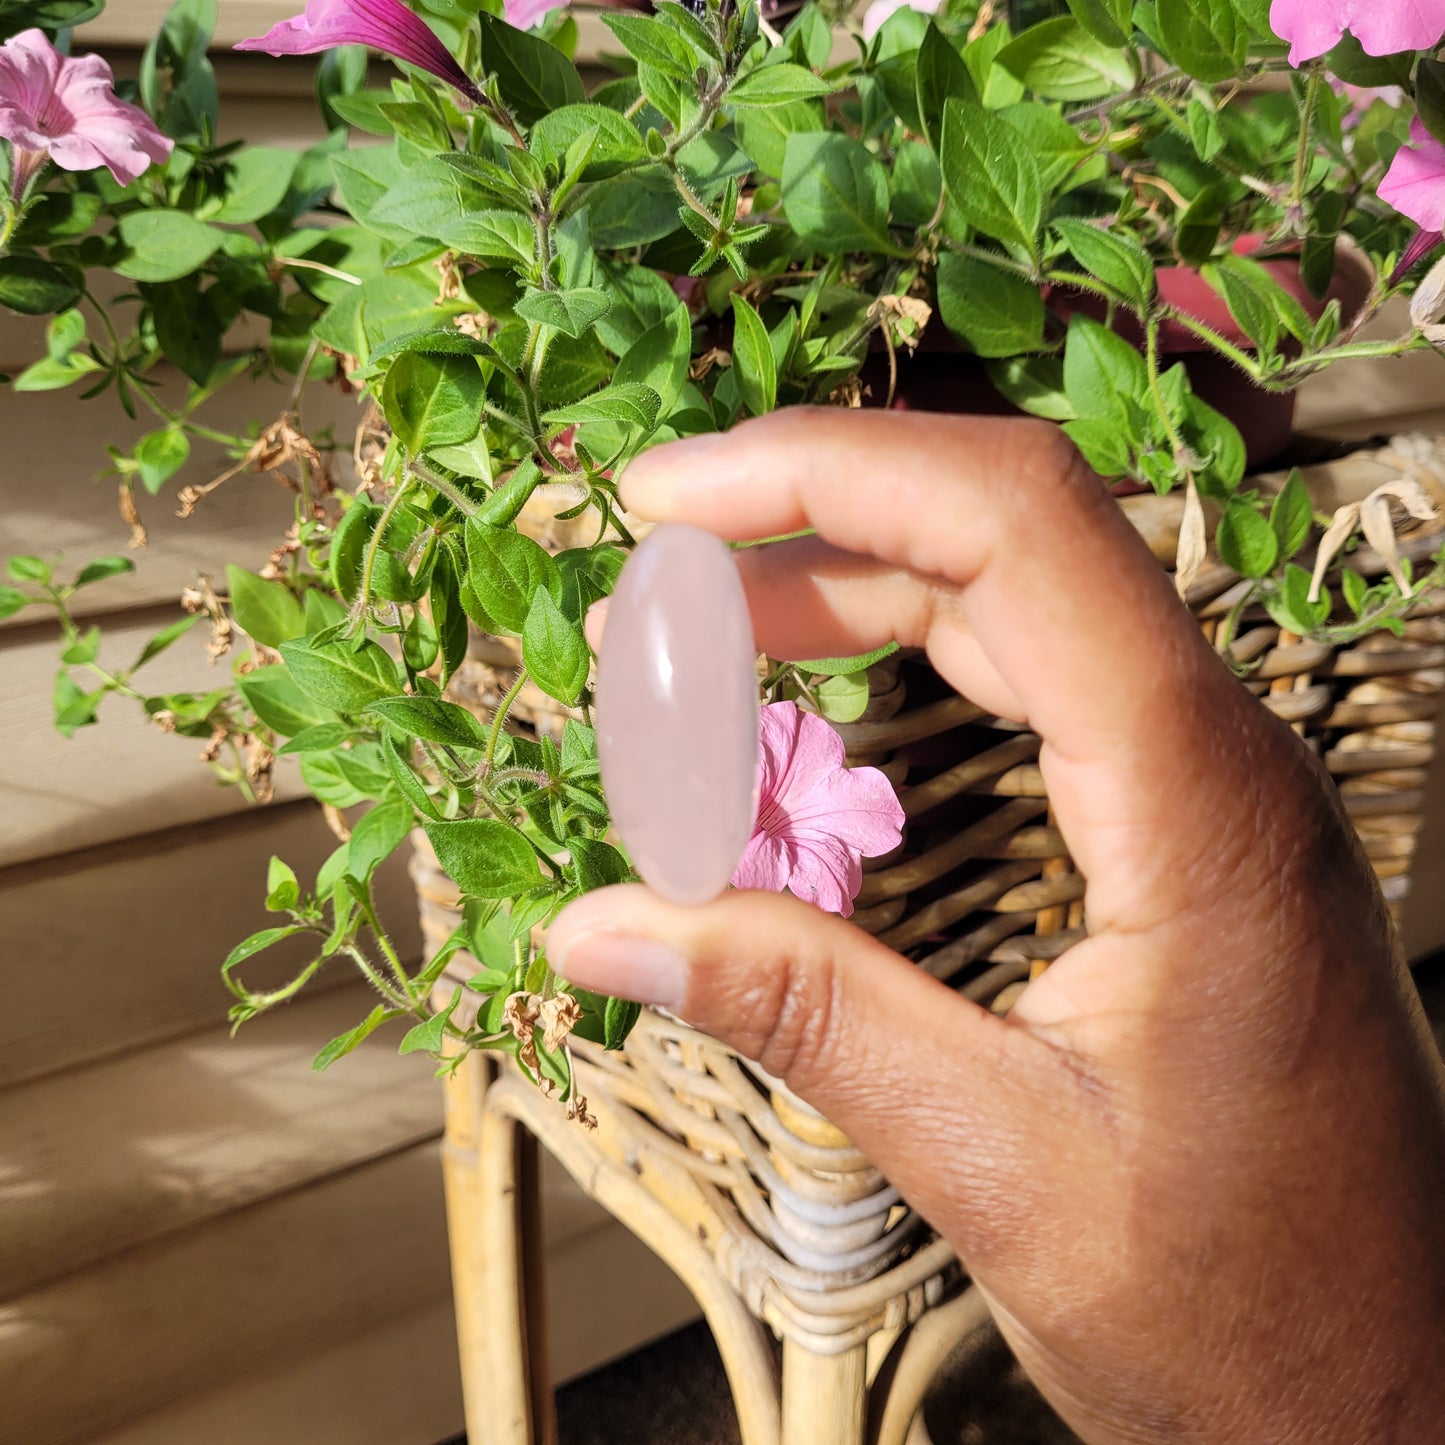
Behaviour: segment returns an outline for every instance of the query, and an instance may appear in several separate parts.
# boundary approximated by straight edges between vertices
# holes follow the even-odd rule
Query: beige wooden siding
[[[185,1445],[202,1438],[241,1445],[428,1445],[462,1429],[439,1162],[440,1093],[424,1060],[398,1058],[384,1037],[317,1077],[309,1062],[320,1045],[370,1010],[370,991],[338,967],[293,1004],[230,1037],[218,964],[237,940],[274,920],[259,907],[267,860],[274,852],[310,876],[336,843],[314,802],[299,800],[294,767],[283,763],[277,804],[251,809],[197,760],[198,742],[160,734],[126,698],[109,699],[104,724],[63,740],[48,720],[56,655],[54,626],[26,612],[0,625],[0,915],[6,988],[0,1043],[0,1439],[31,1444]],[[0,551],[64,552],[67,566],[128,549],[103,446],[139,434],[109,398],[81,404],[73,393],[19,394],[0,388]],[[547,1228],[557,1370],[574,1375],[691,1317],[691,1302],[650,1255],[554,1170],[547,1172]],[[177,615],[176,596],[201,571],[218,577],[227,560],[259,567],[291,519],[293,497],[268,477],[238,476],[183,522],[170,498],[141,499],[151,539],[132,574],[81,593],[75,610],[107,634],[105,658],[131,659],[143,639]],[[304,146],[315,131],[308,68],[219,56],[226,133],[265,143]],[[399,859],[378,878],[379,907],[409,961],[421,954],[413,894]],[[223,427],[270,422],[287,402],[284,383],[234,386],[210,414]],[[198,630],[152,665],[154,689],[205,687],[216,683]],[[329,388],[311,388],[304,403],[307,424],[350,438],[357,402]],[[14,372],[42,346],[40,323],[0,314],[0,371]],[[182,481],[206,482],[226,464],[221,447],[197,442]],[[145,7],[120,0],[107,20],[130,25]],[[296,958],[256,959],[261,984]],[[227,0],[221,12],[229,25],[246,0]]]

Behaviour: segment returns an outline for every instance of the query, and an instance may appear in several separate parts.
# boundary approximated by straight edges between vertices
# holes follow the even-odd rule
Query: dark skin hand
[[[623,501],[640,517],[691,522],[733,540],[815,529],[816,536],[739,553],[760,648],[779,658],[856,654],[891,640],[920,647],[959,692],[1038,731],[1053,810],[1087,884],[1088,937],[1028,987],[1007,1019],[974,1006],[853,927],[784,895],[734,892],[698,909],[674,908],[638,886],[602,890],[572,904],[552,930],[551,962],[579,985],[662,1004],[756,1061],[840,1125],[958,1251],[1027,1372],[1085,1441],[1348,1444],[1445,1441],[1445,1079],[1371,873],[1319,764],[1230,676],[1116,506],[1054,428],[1030,421],[797,410],[646,454],[625,475]]]

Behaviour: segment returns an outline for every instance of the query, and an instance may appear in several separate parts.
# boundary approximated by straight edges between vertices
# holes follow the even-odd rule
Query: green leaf
[[[511,211],[497,210],[480,210],[458,216],[438,229],[438,238],[451,248],[464,255],[505,261],[513,265],[528,265],[533,261],[535,253],[535,232],[530,219]]]
[[[936,24],[930,21],[917,55],[915,79],[917,105],[925,135],[935,153],[941,144],[946,100],[954,98],[975,102],[979,99],[974,81],[966,63]]]
[[[131,670],[134,671],[143,666],[168,648],[202,621],[202,614],[198,613],[182,617],[162,629],[147,641]]]
[[[536,590],[522,630],[524,660],[533,681],[547,694],[568,705],[576,703],[586,683],[590,664],[590,653],[579,626],[566,618],[546,588]]]
[[[49,357],[42,358],[24,369],[12,382],[13,389],[18,392],[40,392],[56,390],[73,384],[101,370],[101,366],[88,353],[74,352],[58,359]]]
[[[138,465],[141,482],[147,492],[153,495],[185,464],[190,454],[190,442],[186,433],[179,427],[166,427],[150,433],[143,437],[135,448],[134,459]]]
[[[1070,16],[1059,16],[1029,27],[997,54],[996,64],[1015,76],[1028,90],[1047,99],[1065,101],[1087,101],[1129,90],[1135,82],[1128,56],[1118,44],[1101,41]]]
[[[487,731],[474,715],[459,705],[429,696],[402,696],[380,700],[372,704],[368,710],[408,737],[418,738],[448,747],[476,750],[484,750],[487,740]]]
[[[856,673],[830,676],[814,690],[820,715],[832,722],[843,723],[856,721],[867,708],[870,692],[866,676]]]
[[[1067,396],[1078,417],[1124,423],[1128,416],[1128,404],[1135,398],[1143,395],[1148,384],[1148,373],[1144,358],[1127,342],[1104,326],[1088,318],[1077,315],[1071,318],[1065,347],[1064,385]]]
[[[562,426],[600,420],[614,421],[649,432],[655,425],[660,411],[660,399],[655,391],[644,385],[620,383],[606,387],[579,401],[547,413],[543,419],[551,426]]]
[[[790,225],[806,243],[829,254],[853,251],[874,251],[892,255],[897,249],[888,228],[888,177],[882,163],[858,141],[841,133],[824,131],[796,133],[788,138],[781,182],[783,203]]]
[[[244,698],[264,726],[284,737],[292,737],[314,726],[336,721],[330,709],[320,707],[302,692],[283,665],[277,664],[257,669],[240,677],[237,684]]]
[[[579,837],[571,840],[569,847],[578,886],[584,892],[626,882],[634,875],[625,856],[617,849],[602,841]]]
[[[942,146],[940,156],[944,184],[957,211],[969,225],[998,240],[1016,254],[1036,263],[1038,255],[1038,235],[1043,219],[1044,192],[1037,162],[1020,133],[1006,121],[980,105],[952,99],[946,103]]]
[[[224,236],[184,211],[142,210],[121,217],[116,230],[127,251],[112,267],[117,273],[130,279],[143,282],[166,282],[187,275],[203,266],[220,246]]]
[[[794,664],[799,670],[816,675],[846,675],[863,672],[899,650],[898,643],[889,643],[870,651],[853,657],[839,657],[798,661]]]
[[[546,41],[513,27],[500,17],[482,10],[476,17],[480,30],[482,68],[495,76],[500,94],[517,119],[528,126],[563,106],[585,102],[585,92],[576,68],[558,49]]]
[[[322,1072],[339,1059],[353,1051],[383,1023],[400,1015],[398,1010],[391,1010],[379,1003],[360,1024],[333,1039],[322,1048],[313,1059],[312,1067],[315,1072]]]
[[[294,870],[281,859],[273,855],[269,861],[267,878],[265,906],[268,911],[284,912],[296,907],[300,897],[299,883]]]
[[[250,147],[228,158],[225,167],[226,194],[217,207],[203,211],[203,219],[236,225],[253,223],[280,207],[287,195],[300,157],[298,152],[272,147]]]
[[[285,939],[306,931],[303,925],[292,924],[272,927],[254,933],[233,948],[222,965],[222,976],[227,977],[236,967]]]
[[[1046,313],[1038,287],[1026,278],[998,268],[974,256],[945,251],[938,258],[936,277],[940,316],[946,326],[981,357],[1007,357],[1042,347]]]
[[[480,426],[486,385],[474,358],[463,356],[440,356],[408,351],[392,362],[381,391],[381,406],[397,438],[413,457],[429,447],[464,442],[476,434]]]
[[[17,588],[8,585],[0,584],[0,620],[13,616],[26,606],[33,601]]]
[[[733,349],[734,362],[733,373],[743,405],[755,416],[761,416],[775,409],[777,401],[777,365],[767,330],[757,311],[740,293],[734,292],[732,298],[735,326]]]
[[[694,49],[675,29],[659,20],[643,16],[623,13],[607,13],[600,17],[630,55],[642,65],[678,80],[691,81],[700,64],[700,57]]]
[[[118,576],[134,573],[135,565],[131,558],[116,555],[99,558],[85,565],[77,576],[74,585],[78,588]]]
[[[52,567],[40,557],[32,554],[21,554],[10,557],[7,564],[7,570],[12,579],[16,581],[48,582],[52,576]]]
[[[1278,542],[1280,555],[1286,558],[1294,557],[1305,543],[1313,522],[1313,509],[1309,494],[1298,469],[1294,469],[1271,505],[1269,520]]]
[[[1226,301],[1230,314],[1245,334],[1263,351],[1273,351],[1279,336],[1278,320],[1266,301],[1235,268],[1211,263],[1202,268],[1203,277]]]
[[[510,528],[490,526],[473,518],[466,523],[467,578],[483,610],[505,631],[522,634],[536,594],[544,590],[556,601],[561,595],[561,577],[555,561],[538,543]]]
[[[382,738],[381,749],[385,766],[397,788],[424,820],[440,821],[442,816],[435,801],[428,792],[426,786],[409,761],[411,750],[409,745],[405,756],[391,736],[387,735]]]
[[[462,996],[459,989],[445,1007],[425,1021],[411,1028],[401,1041],[397,1049],[400,1054],[409,1054],[415,1052],[439,1053],[446,1036],[446,1027]]]
[[[1105,230],[1073,218],[1057,218],[1051,227],[1065,242],[1074,256],[1084,268],[1138,309],[1144,309],[1152,302],[1155,288],[1155,267],[1146,251],[1131,237],[1112,230]]]
[[[305,729],[283,746],[277,749],[278,756],[299,754],[318,751],[332,751],[341,747],[353,737],[353,729],[337,722],[314,725]]]
[[[1361,574],[1350,568],[1341,567],[1339,575],[1340,582],[1345,601],[1356,617],[1360,616],[1364,609],[1368,591],[1368,584]]]
[[[511,898],[538,886],[541,880],[536,854],[517,828],[495,819],[467,819],[454,821],[426,823],[425,830],[446,873],[464,894],[479,898]]]
[[[1109,45],[1122,46],[1130,39],[1133,29],[1131,21],[1134,0],[1068,0],[1069,9],[1077,21],[1096,38]]]
[[[686,308],[680,306],[673,309],[661,320],[643,332],[621,357],[614,372],[615,384],[644,385],[659,396],[659,416],[671,415],[687,382],[692,348],[692,324]]]
[[[76,666],[86,665],[94,661],[99,654],[101,639],[101,633],[98,626],[92,626],[72,644],[61,652],[61,661],[67,665]]]
[[[725,103],[739,107],[769,108],[817,98],[828,94],[833,87],[810,70],[796,64],[781,63],[762,66],[746,74],[729,89]]]
[[[24,315],[40,315],[62,311],[73,304],[80,295],[80,286],[70,272],[35,256],[12,255],[0,257],[0,306]]]
[[[641,1005],[633,1001],[610,998],[606,1001],[604,1016],[604,1050],[615,1051],[622,1049],[626,1039],[641,1016]]]
[[[1228,198],[1223,185],[1213,183],[1203,187],[1193,198],[1180,216],[1176,226],[1175,245],[1181,260],[1192,266],[1201,266],[1214,252],[1219,243],[1224,210]]]
[[[577,179],[588,182],[604,179],[643,159],[646,153],[641,135],[632,123],[612,109],[599,104],[576,104],[561,107],[542,117],[532,128],[531,141],[534,146],[550,147],[558,156],[565,156],[573,144],[591,134],[596,137],[586,164]]]
[[[1328,589],[1323,589],[1320,596],[1312,602],[1309,597],[1312,585],[1311,573],[1293,562],[1286,566],[1279,586],[1265,596],[1266,607],[1272,619],[1283,628],[1303,636],[1308,635],[1327,620],[1332,606]],[[1342,576],[1358,576],[1347,570]]]
[[[348,846],[346,873],[367,884],[376,868],[396,851],[407,839],[414,825],[414,815],[410,803],[398,799],[379,803],[364,813],[354,826]]]
[[[231,610],[238,625],[255,642],[269,648],[278,648],[282,643],[303,634],[305,626],[302,604],[282,582],[263,579],[243,568],[230,564],[227,568],[227,580]]]
[[[1241,73],[1248,44],[1248,28],[1231,0],[1165,0],[1156,9],[1159,34],[1170,59],[1189,75],[1206,82],[1226,80]]]
[[[341,520],[332,541],[329,563],[332,584],[343,599],[352,600],[358,595],[365,549],[383,511],[380,507],[358,500],[352,500]]]
[[[1279,557],[1279,541],[1270,524],[1253,505],[1241,499],[1231,499],[1221,517],[1216,535],[1216,545],[1222,562],[1243,577],[1257,580],[1272,571]]]
[[[379,700],[397,694],[400,688],[400,678],[395,664],[389,655],[373,642],[365,642],[358,649],[354,644],[340,640],[318,644],[311,638],[298,638],[281,644],[279,649],[291,676],[306,695],[324,707],[346,713],[362,712]]]
[[[780,178],[785,164],[788,138],[795,133],[818,132],[825,128],[825,112],[822,104],[815,101],[795,102],[789,106],[763,109],[745,109],[737,115],[735,125],[738,142],[744,153],[754,161],[760,175]]]
[[[1052,355],[1031,355],[991,361],[987,368],[989,379],[999,392],[1022,411],[1054,421],[1065,422],[1075,420],[1077,413],[1063,391],[1063,362],[1061,357]]]
[[[604,291],[591,287],[566,290],[551,290],[529,289],[515,307],[516,313],[525,320],[538,324],[552,327],[573,339],[579,338],[607,313],[612,303]]]

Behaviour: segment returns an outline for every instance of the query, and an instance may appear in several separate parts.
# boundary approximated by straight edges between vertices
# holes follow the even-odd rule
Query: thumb
[[[834,1122],[940,1230],[977,1247],[977,1224],[1003,1191],[1016,1193],[1040,1116],[1057,1118],[1062,1096],[1073,1091],[1056,1051],[1027,1030],[976,1006],[852,925],[790,897],[760,892],[731,892],[702,907],[679,908],[640,886],[620,886],[590,892],[564,910],[549,930],[548,957],[555,970],[578,986],[661,1006],[753,1060]]]

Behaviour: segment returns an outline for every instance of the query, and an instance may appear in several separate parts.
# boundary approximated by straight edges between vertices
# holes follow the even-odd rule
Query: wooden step
[[[0,1013],[0,1088],[223,1022],[231,999],[218,975],[228,951],[249,933],[277,921],[261,907],[267,861],[274,852],[309,880],[336,843],[317,805],[307,802],[256,810],[216,824],[177,829],[0,872],[0,924],[5,938],[6,1006]],[[414,893],[400,857],[377,875],[378,908],[407,960],[421,954]],[[279,949],[255,961],[257,986],[270,986],[296,958]],[[353,976],[339,968],[312,981],[308,993],[349,982]]]

